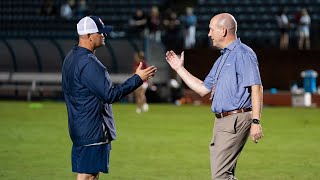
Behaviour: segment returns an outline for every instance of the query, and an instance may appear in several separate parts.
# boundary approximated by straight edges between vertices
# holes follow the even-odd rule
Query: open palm
[[[180,58],[172,51],[167,51],[166,55],[166,59],[169,64],[170,65],[172,69],[176,70],[180,68],[181,67],[183,67],[184,61],[184,52],[182,52]]]

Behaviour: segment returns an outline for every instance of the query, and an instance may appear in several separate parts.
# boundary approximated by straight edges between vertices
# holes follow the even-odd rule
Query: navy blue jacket
[[[68,54],[65,58],[62,69],[62,86],[68,112],[69,133],[74,145],[79,146],[102,142],[106,142],[107,138],[110,141],[116,138],[116,133],[111,104],[119,100],[139,87],[143,82],[141,78],[137,75],[134,75],[122,84],[118,85],[113,85],[105,66],[103,65],[91,51],[83,47],[75,46]]]

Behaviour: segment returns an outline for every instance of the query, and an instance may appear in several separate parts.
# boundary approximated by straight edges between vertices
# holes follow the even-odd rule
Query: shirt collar
[[[241,43],[240,38],[235,39],[231,44],[230,44],[226,47],[224,49],[220,50],[221,54],[224,54],[228,49],[230,51],[234,49],[237,45]]]
[[[76,44],[75,46],[74,44],[74,49],[83,51],[87,51],[91,53],[93,52],[88,49],[84,47],[82,47]]]

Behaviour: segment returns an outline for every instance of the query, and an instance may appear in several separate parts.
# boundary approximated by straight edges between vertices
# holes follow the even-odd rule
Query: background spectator
[[[163,22],[165,31],[164,39],[164,43],[166,47],[166,49],[171,49],[175,50],[181,48],[181,42],[180,27],[181,23],[177,16],[176,12],[172,11],[173,10],[168,10],[168,16],[166,16]]]
[[[148,86],[148,81],[144,81],[142,85],[134,91],[135,101],[136,107],[136,113],[140,114],[142,112],[146,112],[149,110],[149,106],[147,102],[147,99],[145,94],[147,90]],[[134,65],[133,72],[135,72],[137,67],[139,67],[140,61],[143,64],[141,69],[144,69],[148,67],[145,58],[144,53],[141,51],[134,53]]]
[[[158,7],[154,6],[153,6],[150,11],[150,17],[149,15],[148,19],[149,37],[157,42],[160,42],[161,40],[161,30],[160,32],[161,19],[159,14],[159,10]]]
[[[194,47],[196,42],[196,29],[197,19],[196,15],[193,14],[193,8],[190,7],[186,7],[186,15],[184,16],[182,16],[182,22],[184,29],[184,34],[183,32],[184,38],[184,47],[185,49],[189,49]]]
[[[75,1],[73,0],[69,0],[65,1],[65,3],[61,5],[60,12],[60,16],[61,18],[69,20],[70,19],[73,17],[73,10],[75,3]]]
[[[44,0],[40,10],[40,14],[44,16],[49,16],[56,17],[58,14],[57,7],[55,6],[53,1],[51,0],[45,0],[45,2]]]
[[[288,49],[289,43],[289,32],[290,24],[287,15],[287,8],[283,8],[280,12],[276,17],[277,22],[280,32],[280,49]]]
[[[86,0],[80,0],[77,5],[77,11],[76,9],[77,17],[80,18],[81,18],[87,15],[88,15],[89,9],[87,5],[87,4]]]
[[[134,14],[129,21],[129,23],[131,35],[139,37],[144,37],[145,33],[145,31],[147,23],[147,19],[142,9],[137,9]]]
[[[311,19],[308,13],[307,8],[306,10],[305,8],[301,10],[301,16],[299,20],[298,28],[298,32],[299,38],[298,46],[300,50],[304,49],[309,50],[310,48],[310,29]]]

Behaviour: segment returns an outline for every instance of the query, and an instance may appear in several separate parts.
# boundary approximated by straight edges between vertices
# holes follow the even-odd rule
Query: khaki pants
[[[234,176],[237,160],[247,140],[250,133],[250,129],[252,121],[252,111],[249,112],[239,113],[231,115],[221,118],[215,118],[214,130],[213,131],[213,137],[210,146],[210,152],[211,172],[212,180],[221,180],[238,179]]]

